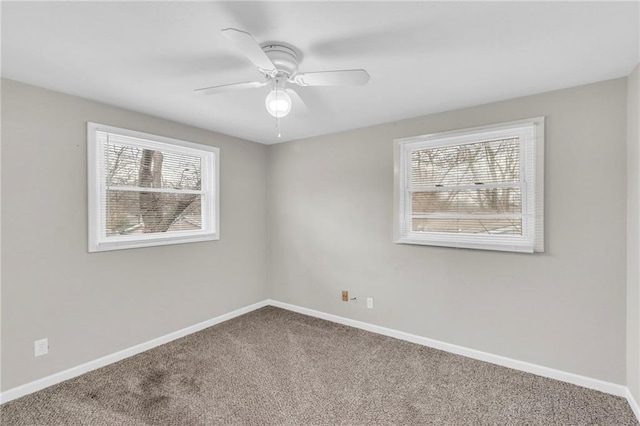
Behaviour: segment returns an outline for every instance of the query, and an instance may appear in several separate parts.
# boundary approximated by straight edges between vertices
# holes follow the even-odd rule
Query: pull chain
[[[284,83],[280,84],[281,80],[277,76],[272,82],[272,89],[266,100],[268,111],[273,115],[276,120],[275,125],[278,139],[282,137],[280,123],[283,113],[281,101],[286,101],[288,95],[284,91]],[[290,109],[290,105],[287,101],[284,115],[288,114],[288,109]]]
[[[280,123],[280,118],[278,115],[276,118],[276,123],[277,137],[280,138],[281,138]]]
[[[276,123],[277,137],[280,138],[281,138],[280,122],[280,116],[279,111],[280,110],[276,109]],[[277,89],[276,92],[276,101],[277,103],[279,99],[278,98],[279,91]]]

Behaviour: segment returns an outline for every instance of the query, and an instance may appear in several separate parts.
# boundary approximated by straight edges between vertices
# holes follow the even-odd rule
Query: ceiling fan
[[[232,42],[240,53],[244,54],[258,69],[264,76],[263,81],[251,81],[208,87],[195,90],[198,94],[210,95],[234,90],[263,87],[270,84],[271,90],[265,100],[266,109],[273,116],[277,118],[285,117],[291,111],[292,103],[292,97],[296,99],[298,104],[305,105],[295,91],[287,86],[288,82],[300,86],[353,86],[366,84],[370,78],[369,74],[363,69],[342,70],[298,73],[298,58],[296,53],[292,48],[278,43],[258,44],[250,33],[232,28],[222,29],[223,36]]]

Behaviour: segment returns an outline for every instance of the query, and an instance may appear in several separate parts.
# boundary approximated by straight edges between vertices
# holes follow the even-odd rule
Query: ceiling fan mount
[[[267,56],[271,61],[275,67],[276,75],[279,74],[286,76],[287,79],[296,74],[298,70],[298,56],[295,51],[291,48],[282,44],[271,43],[262,46],[262,49]],[[260,70],[267,75],[271,75],[274,70]]]
[[[265,101],[267,110],[273,117],[280,118],[286,116],[291,109],[292,98],[303,108],[304,103],[292,88],[287,87],[287,83],[303,86],[353,86],[367,84],[370,78],[368,73],[363,69],[356,69],[312,72],[299,72],[298,66],[301,55],[292,48],[280,42],[270,42],[259,45],[250,33],[232,28],[228,28],[221,31],[224,37],[234,44],[237,50],[250,60],[264,77],[263,81],[252,81],[208,87],[196,90],[197,93],[208,95],[226,92],[233,90],[262,87],[266,85],[271,85],[271,90]]]

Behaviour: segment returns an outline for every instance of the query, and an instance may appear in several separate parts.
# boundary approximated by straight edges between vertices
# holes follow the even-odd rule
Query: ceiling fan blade
[[[296,91],[290,88],[286,88],[286,92],[290,97],[291,98],[294,105],[293,106],[293,110],[297,112],[305,113],[309,111],[307,106],[299,95]]]
[[[253,37],[252,35],[246,32],[232,28],[228,28],[221,30],[222,34],[236,46],[252,63],[258,67],[260,71],[267,73],[276,73],[276,67]]]
[[[301,86],[342,86],[365,85],[370,79],[370,77],[366,70],[360,69],[354,70],[344,70],[320,72],[300,73],[296,74],[293,79],[293,82]]]
[[[194,90],[197,94],[208,95],[216,94],[228,91],[243,89],[254,88],[265,86],[267,82],[252,82],[246,82],[215,86],[204,88]]]

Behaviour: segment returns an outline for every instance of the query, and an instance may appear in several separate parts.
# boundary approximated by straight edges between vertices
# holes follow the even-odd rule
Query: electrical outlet
[[[374,299],[372,297],[368,297],[370,298],[367,298],[367,308],[369,309],[373,309],[374,303]]]
[[[347,302],[348,302],[349,298],[348,300],[348,291],[342,291],[342,301]]]
[[[49,349],[48,340],[47,338],[39,340],[38,340],[34,342],[34,351],[35,357],[41,356],[47,354]]]

